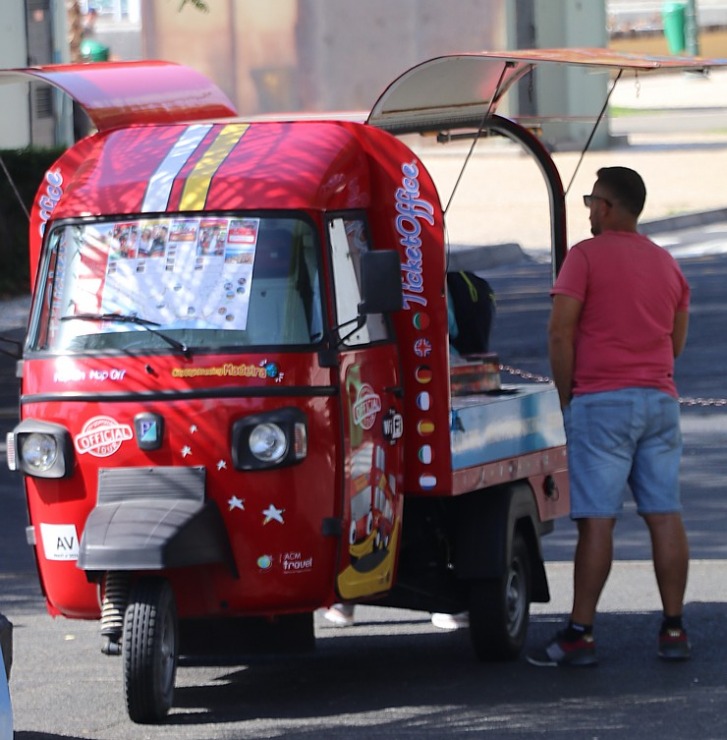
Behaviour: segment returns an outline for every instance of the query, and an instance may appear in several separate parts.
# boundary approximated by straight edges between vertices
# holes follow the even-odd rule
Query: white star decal
[[[283,513],[284,509],[280,509],[276,508],[273,504],[270,504],[267,509],[263,510],[264,519],[263,526],[274,520],[280,522],[278,523],[284,524]]]
[[[187,456],[192,454],[191,446],[185,445],[182,449],[181,451],[182,457],[187,457]]]
[[[221,459],[217,462],[216,466],[218,471],[227,468],[227,464],[225,460]]]
[[[245,501],[241,499],[234,495],[233,494],[228,501],[229,510],[231,511],[236,508],[240,509],[240,510],[244,511],[245,509],[244,505]]]

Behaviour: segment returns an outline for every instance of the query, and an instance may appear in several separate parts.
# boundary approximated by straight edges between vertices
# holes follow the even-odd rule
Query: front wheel
[[[132,721],[143,724],[158,722],[165,717],[172,705],[178,653],[178,626],[176,608],[171,587],[166,580],[157,578],[143,578],[132,587],[124,617],[123,640],[124,688],[128,713]]]
[[[519,656],[525,641],[529,620],[529,611],[531,588],[531,578],[528,548],[525,539],[517,531],[513,537],[511,554],[505,574],[498,578],[473,580],[470,585],[470,635],[476,655],[481,661],[498,660],[513,660]]]

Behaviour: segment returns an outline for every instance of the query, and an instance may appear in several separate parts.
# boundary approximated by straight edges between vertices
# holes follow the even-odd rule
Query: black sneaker
[[[664,629],[659,633],[658,648],[658,655],[661,659],[671,661],[683,661],[688,660],[691,656],[691,649],[686,630],[682,628],[676,628],[674,629]]]
[[[585,635],[574,641],[563,640],[564,632],[560,631],[551,642],[527,655],[526,660],[534,666],[548,667],[567,666],[581,667],[596,666],[598,661],[596,655],[595,642],[592,634]]]

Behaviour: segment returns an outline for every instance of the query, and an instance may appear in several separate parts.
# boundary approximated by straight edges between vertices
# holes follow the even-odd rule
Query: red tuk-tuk
[[[74,145],[49,170],[33,205],[31,226],[32,308],[21,363],[21,421],[8,439],[8,465],[23,473],[29,516],[28,533],[50,615],[100,621],[105,654],[122,656],[126,703],[132,721],[158,722],[171,708],[179,655],[246,649],[272,630],[284,648],[312,646],[314,610],[342,601],[455,613],[468,608],[473,645],[480,659],[517,657],[526,636],[529,602],[549,600],[539,538],[569,509],[565,440],[556,392],[551,384],[500,386],[496,356],[471,358],[458,368],[475,390],[452,392],[447,320],[444,216],[436,186],[420,159],[395,135],[425,131],[458,130],[499,133],[516,140],[535,157],[544,175],[551,202],[554,270],[566,254],[564,194],[557,170],[542,143],[527,129],[493,112],[505,91],[538,61],[578,61],[605,66],[630,64],[599,51],[469,55],[430,60],[405,74],[386,91],[365,123],[346,120],[242,121],[215,85],[181,66],[159,62],[56,66],[7,72],[54,84],[72,95],[86,110],[98,131]]]

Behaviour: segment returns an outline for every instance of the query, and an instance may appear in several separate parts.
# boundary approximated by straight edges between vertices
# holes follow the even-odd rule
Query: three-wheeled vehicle
[[[50,614],[100,621],[106,655],[122,655],[126,705],[134,722],[157,722],[171,709],[178,656],[250,650],[272,633],[279,648],[311,647],[314,610],[340,601],[453,613],[469,609],[472,644],[480,659],[515,658],[524,642],[530,602],[550,598],[539,539],[569,507],[565,440],[556,391],[548,384],[501,385],[495,354],[450,364],[445,288],[447,245],[440,196],[426,167],[396,135],[448,131],[502,133],[536,158],[550,198],[554,271],[566,252],[564,191],[547,149],[529,129],[494,113],[504,93],[540,60],[652,69],[667,63],[616,57],[598,49],[445,56],[416,66],[392,84],[363,123],[346,120],[240,121],[226,97],[210,82],[182,66],[159,62],[56,66],[6,72],[57,85],[83,105],[98,131],[68,149],[48,172],[33,205],[31,224],[32,308],[19,372],[21,421],[8,438],[8,464],[24,476],[29,518],[28,534]]]

